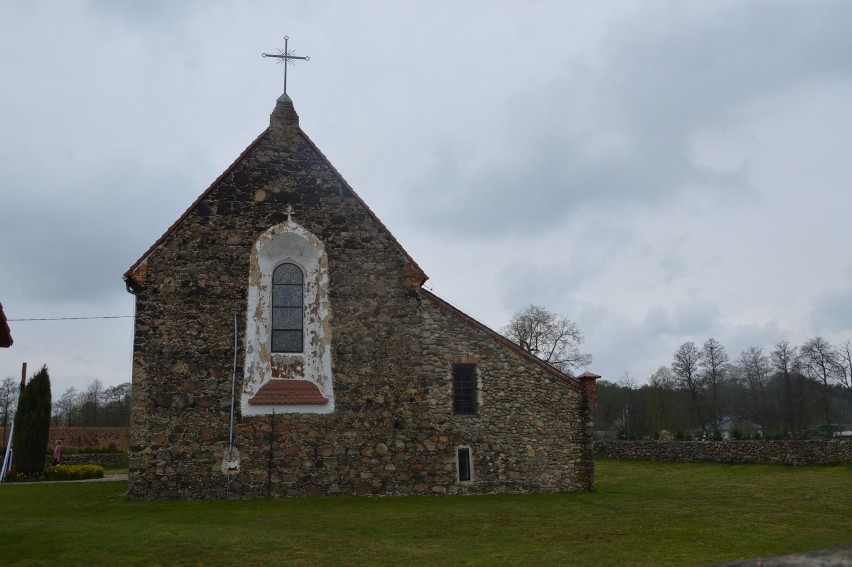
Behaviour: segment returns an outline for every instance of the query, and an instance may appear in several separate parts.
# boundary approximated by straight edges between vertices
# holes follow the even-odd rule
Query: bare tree
[[[20,390],[20,384],[10,377],[6,377],[0,384],[0,413],[2,413],[3,435],[0,439],[0,446],[5,446],[7,426],[13,418],[17,404],[18,397]]]
[[[772,363],[776,371],[783,380],[785,416],[785,421],[788,433],[795,433],[797,429],[794,410],[793,377],[798,363],[798,351],[797,347],[790,345],[785,339],[776,343],[775,348],[770,354]]]
[[[769,360],[760,347],[751,347],[741,352],[737,363],[744,382],[747,387],[751,397],[752,415],[757,420],[766,428],[768,424],[768,403],[766,389],[770,371]]]
[[[698,426],[704,428],[699,396],[703,388],[700,380],[699,367],[701,360],[701,353],[693,342],[690,341],[682,344],[674,354],[671,369],[676,379],[679,386],[689,392],[696,414]]]
[[[79,396],[75,387],[71,385],[53,405],[53,418],[54,424],[67,426],[72,425],[73,413],[77,409]]]
[[[524,310],[515,314],[507,325],[501,329],[503,335],[518,344],[522,349],[546,362],[565,373],[570,374],[572,370],[588,366],[592,361],[592,354],[580,352],[580,345],[584,342],[584,337],[575,323],[540,306],[531,305]]]
[[[805,342],[800,348],[802,366],[805,373],[822,384],[823,390],[823,401],[826,425],[831,425],[831,396],[830,385],[843,371],[838,359],[838,355],[829,342],[821,337],[815,337]]]
[[[840,345],[837,350],[838,357],[838,361],[843,372],[839,380],[842,385],[848,389],[852,389],[852,341],[847,340]]]
[[[129,423],[129,413],[131,401],[131,385],[129,381],[106,389],[103,396],[104,404],[103,412],[104,416],[103,424],[109,426],[121,425]]]
[[[625,371],[622,376],[617,383],[621,387],[630,390],[635,390],[639,389],[639,385],[635,378],[631,376],[629,372]]]
[[[649,379],[649,384],[652,389],[654,394],[651,403],[653,408],[660,417],[659,421],[662,429],[669,430],[671,426],[671,414],[669,398],[675,386],[676,381],[672,372],[668,367],[660,366]]]
[[[719,422],[719,390],[726,377],[729,357],[724,346],[713,338],[709,338],[704,344],[701,352],[699,364],[704,370],[704,382],[709,386],[711,397],[711,406],[713,425],[714,431],[718,430]]]
[[[103,402],[104,387],[102,383],[99,379],[95,379],[88,387],[86,391],[82,394],[84,400],[82,406],[83,420],[83,425],[88,426],[96,426],[101,425],[101,409]]]
[[[127,382],[110,387],[106,387],[97,379],[82,391],[78,391],[74,386],[69,387],[60,398],[53,403],[53,424],[71,426],[102,426],[111,427],[128,425],[130,409],[132,402],[131,383]]]

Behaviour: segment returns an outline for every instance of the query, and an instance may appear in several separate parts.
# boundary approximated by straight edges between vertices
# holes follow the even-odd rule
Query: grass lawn
[[[802,551],[852,542],[852,467],[789,467],[768,465],[682,464],[616,461],[598,461],[596,493],[509,496],[423,497],[332,497],[245,501],[125,501],[126,482],[42,484],[9,484],[0,486],[0,563],[7,565],[385,565],[584,565],[592,566],[701,565],[745,557]]]

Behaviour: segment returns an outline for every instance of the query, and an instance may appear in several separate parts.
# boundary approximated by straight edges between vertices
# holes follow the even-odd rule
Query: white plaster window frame
[[[258,238],[251,251],[247,302],[244,377],[241,398],[241,412],[246,416],[275,413],[303,413],[328,414],[333,412],[335,403],[331,365],[331,313],[329,299],[328,261],[322,241],[288,217],[286,221],[267,230]],[[272,353],[271,348],[271,327],[272,273],[276,267],[285,263],[291,263],[299,267],[304,275],[303,302],[304,332],[302,353]],[[317,386],[318,390],[329,401],[324,404],[249,404],[249,400],[271,379],[306,379]],[[273,365],[285,369],[293,375],[273,378]]]

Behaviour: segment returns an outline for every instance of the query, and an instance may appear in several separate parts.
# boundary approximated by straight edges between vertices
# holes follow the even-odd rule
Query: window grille
[[[302,270],[294,264],[286,263],[280,265],[274,270],[272,280],[272,352],[285,353],[302,353],[304,348],[303,331],[304,312],[303,303],[304,277]]]
[[[453,390],[454,412],[456,414],[467,415],[476,414],[476,366],[472,364],[457,364],[453,366]]]

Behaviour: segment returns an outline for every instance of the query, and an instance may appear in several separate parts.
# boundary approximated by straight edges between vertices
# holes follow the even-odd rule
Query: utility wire
[[[133,318],[136,316],[131,315],[129,316],[104,316],[82,317],[71,317],[49,318],[30,318],[8,319],[6,320],[10,322],[35,321],[50,321],[73,320],[81,320],[104,319]]]

